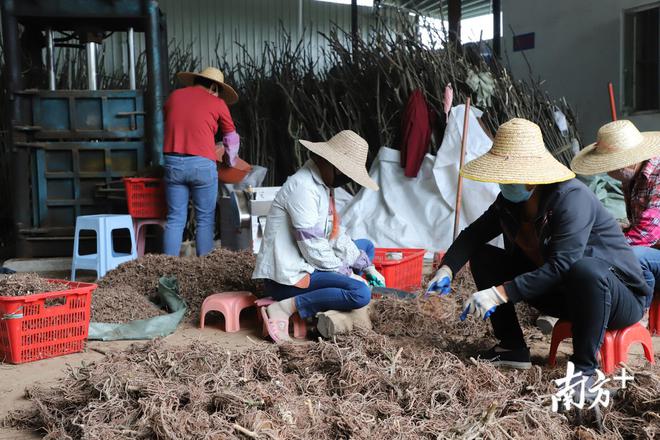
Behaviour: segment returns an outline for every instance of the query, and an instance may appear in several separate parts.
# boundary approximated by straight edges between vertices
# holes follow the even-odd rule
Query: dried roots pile
[[[189,313],[196,319],[202,303],[205,297],[211,294],[226,291],[244,291],[257,292],[257,285],[251,278],[255,263],[255,256],[250,251],[235,252],[219,248],[202,257],[175,257],[159,254],[148,254],[141,258],[121,265],[117,268],[107,273],[98,283],[101,288],[121,286],[130,286],[143,296],[154,296],[158,288],[158,279],[163,276],[173,276],[177,278],[180,294],[189,307]],[[127,322],[119,316],[120,322]]]
[[[47,292],[62,291],[68,289],[68,286],[64,284],[51,282],[33,273],[17,273],[15,274],[4,274],[0,275],[0,296],[20,296],[37,294]]]
[[[91,313],[91,322],[114,323],[124,323],[136,320],[147,319],[162,315],[168,312],[153,302],[146,296],[138,292],[134,287],[128,286],[115,286],[111,287],[98,288],[92,296]]]
[[[558,369],[547,374],[539,366],[525,372],[500,371],[488,364],[462,361],[454,355],[431,346],[401,346],[388,337],[369,332],[340,338],[334,341],[283,346],[261,345],[239,353],[225,351],[216,345],[199,343],[175,348],[156,342],[108,355],[106,359],[74,370],[56,386],[50,388],[36,387],[26,391],[33,404],[29,410],[13,413],[5,423],[40,431],[49,439],[242,439],[249,438],[278,439],[301,438],[327,439],[346,438],[362,439],[383,438],[422,439],[441,438],[498,439],[521,438],[552,439],[580,438],[651,438],[659,432],[660,381],[657,368],[648,371],[652,374],[636,373],[637,381],[613,401],[614,408],[605,415],[605,433],[599,436],[592,429],[573,426],[569,418],[550,411],[551,379],[559,374]]]
[[[562,376],[561,368],[550,370],[537,366],[527,371],[503,371],[485,363],[457,356],[469,341],[489,339],[489,326],[471,320],[461,323],[456,319],[466,293],[472,290],[470,277],[462,273],[456,280],[457,291],[444,298],[409,300],[386,299],[373,303],[374,332],[363,331],[334,340],[279,346],[260,344],[240,352],[228,351],[216,345],[199,343],[170,347],[161,340],[107,355],[105,359],[70,371],[56,386],[31,388],[25,393],[33,404],[29,409],[12,413],[4,424],[38,431],[49,439],[294,439],[380,438],[421,439],[621,439],[653,439],[660,433],[660,367],[649,367],[633,372],[635,380],[623,393],[613,397],[611,407],[605,412],[603,433],[597,433],[592,427],[578,426],[574,413],[558,414],[551,411],[551,396],[556,390],[551,380]]]

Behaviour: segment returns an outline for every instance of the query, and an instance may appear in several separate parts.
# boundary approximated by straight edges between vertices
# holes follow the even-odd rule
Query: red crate
[[[154,178],[124,178],[127,199],[128,211],[132,218],[150,218],[161,219],[166,217],[167,209],[165,198],[164,184],[162,179]]]
[[[377,270],[385,277],[387,287],[408,291],[412,291],[420,288],[422,281],[424,259],[425,249],[385,248],[376,248],[375,253],[374,264]],[[403,259],[399,260],[386,260],[386,254],[392,252],[398,252],[403,254]]]
[[[90,318],[91,295],[98,285],[89,283],[71,282],[60,280],[48,280],[52,282],[66,284],[69,288],[63,291],[50,292],[23,296],[0,296],[0,361],[15,364],[24,363],[82,351],[87,338]],[[47,301],[55,305],[47,305]]]

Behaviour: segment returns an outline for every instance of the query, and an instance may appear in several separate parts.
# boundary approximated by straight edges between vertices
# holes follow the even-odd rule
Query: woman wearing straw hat
[[[531,367],[529,352],[513,304],[523,301],[550,315],[572,321],[573,343],[572,360],[577,370],[590,377],[598,365],[596,356],[606,328],[613,329],[625,327],[638,321],[642,316],[644,300],[649,290],[643,279],[638,263],[617,223],[588,188],[576,179],[571,171],[552,157],[545,147],[540,129],[535,123],[522,119],[513,119],[499,126],[491,151],[465,165],[460,172],[465,178],[500,184],[501,194],[482,216],[461,232],[444,257],[443,264],[430,285],[430,290],[446,292],[451,279],[468,261],[478,289],[466,302],[462,320],[469,314],[485,319],[489,317],[499,344],[479,356],[496,364],[516,368]],[[486,244],[500,234],[504,236],[505,250]]]
[[[215,229],[215,211],[218,187],[218,177],[216,163],[217,158],[215,137],[218,131],[222,134],[226,160],[233,166],[237,158],[239,147],[239,138],[228,107],[238,101],[238,96],[232,87],[224,83],[224,77],[221,71],[210,66],[200,73],[182,72],[177,74],[178,79],[185,87],[174,91],[169,97],[164,106],[165,123],[165,137],[164,141],[166,197],[168,206],[167,222],[164,235],[164,252],[169,255],[179,256],[183,233],[187,218],[189,196],[191,196],[194,204],[196,220],[196,247],[197,255],[205,255],[213,249],[213,241]]]
[[[597,141],[581,150],[572,161],[571,169],[578,174],[589,175],[605,173],[622,182],[629,225],[624,227],[624,233],[628,242],[640,261],[645,278],[653,290],[660,279],[660,132],[639,132],[632,122],[625,120],[618,120],[604,125],[598,130]]]
[[[377,184],[370,178],[366,168],[368,143],[350,129],[339,133],[326,142],[317,143],[301,140],[301,144],[311,151],[311,159],[286,182],[276,196],[268,216],[262,244],[257,257],[253,279],[265,279],[265,293],[278,301],[260,311],[271,337],[277,343],[288,341],[289,317],[296,312],[303,318],[318,317],[318,330],[325,338],[333,335],[337,321],[325,311],[355,311],[342,316],[369,323],[364,308],[370,301],[370,289],[356,273],[364,272],[371,278],[384,285],[384,279],[373,266],[374,248],[372,243],[366,240],[352,241],[340,227],[340,220],[334,204],[334,189],[353,181],[369,189],[378,190]]]

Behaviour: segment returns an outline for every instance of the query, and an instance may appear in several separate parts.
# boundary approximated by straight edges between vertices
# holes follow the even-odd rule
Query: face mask
[[[527,190],[525,184],[499,184],[500,189],[503,197],[508,200],[514,203],[518,203],[526,201],[532,196],[533,190]]]
[[[335,168],[334,171],[334,176],[332,186],[334,188],[338,188],[347,184],[351,182],[353,180]]]

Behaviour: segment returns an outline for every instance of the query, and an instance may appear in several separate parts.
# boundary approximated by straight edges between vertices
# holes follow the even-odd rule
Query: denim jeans
[[[653,291],[660,288],[660,249],[640,246],[634,246],[633,250],[640,263],[644,277],[647,282]],[[652,300],[652,296],[647,299],[646,307],[649,307]]]
[[[216,163],[207,158],[196,156],[179,156],[165,155],[165,188],[168,207],[167,222],[164,235],[164,254],[178,256],[187,219],[189,196],[192,198],[195,211],[196,229],[196,247],[197,255],[205,255],[213,249],[213,241],[215,229],[215,212],[218,189],[218,180]]]
[[[567,320],[572,323],[573,361],[577,370],[589,376],[598,366],[597,355],[607,329],[622,329],[637,322],[642,318],[644,298],[636,295],[622,282],[610,268],[609,264],[596,258],[584,257],[572,265],[563,278],[563,282],[552,291],[528,303],[545,314]],[[500,285],[536,268],[529,260],[520,256],[507,254],[504,250],[486,244],[470,258],[470,267],[478,290]],[[514,349],[527,346],[516,313],[514,304],[506,303],[497,307],[490,319],[495,335],[503,348]]]
[[[265,280],[265,293],[278,301],[289,298],[295,297],[296,307],[301,318],[315,317],[316,313],[331,310],[351,310],[365,307],[371,300],[371,291],[365,283],[335,272],[316,271],[310,275],[310,285],[306,288],[282,285],[270,280]],[[368,240],[356,240],[355,243],[359,249],[364,250],[372,261],[375,253],[374,245]]]

